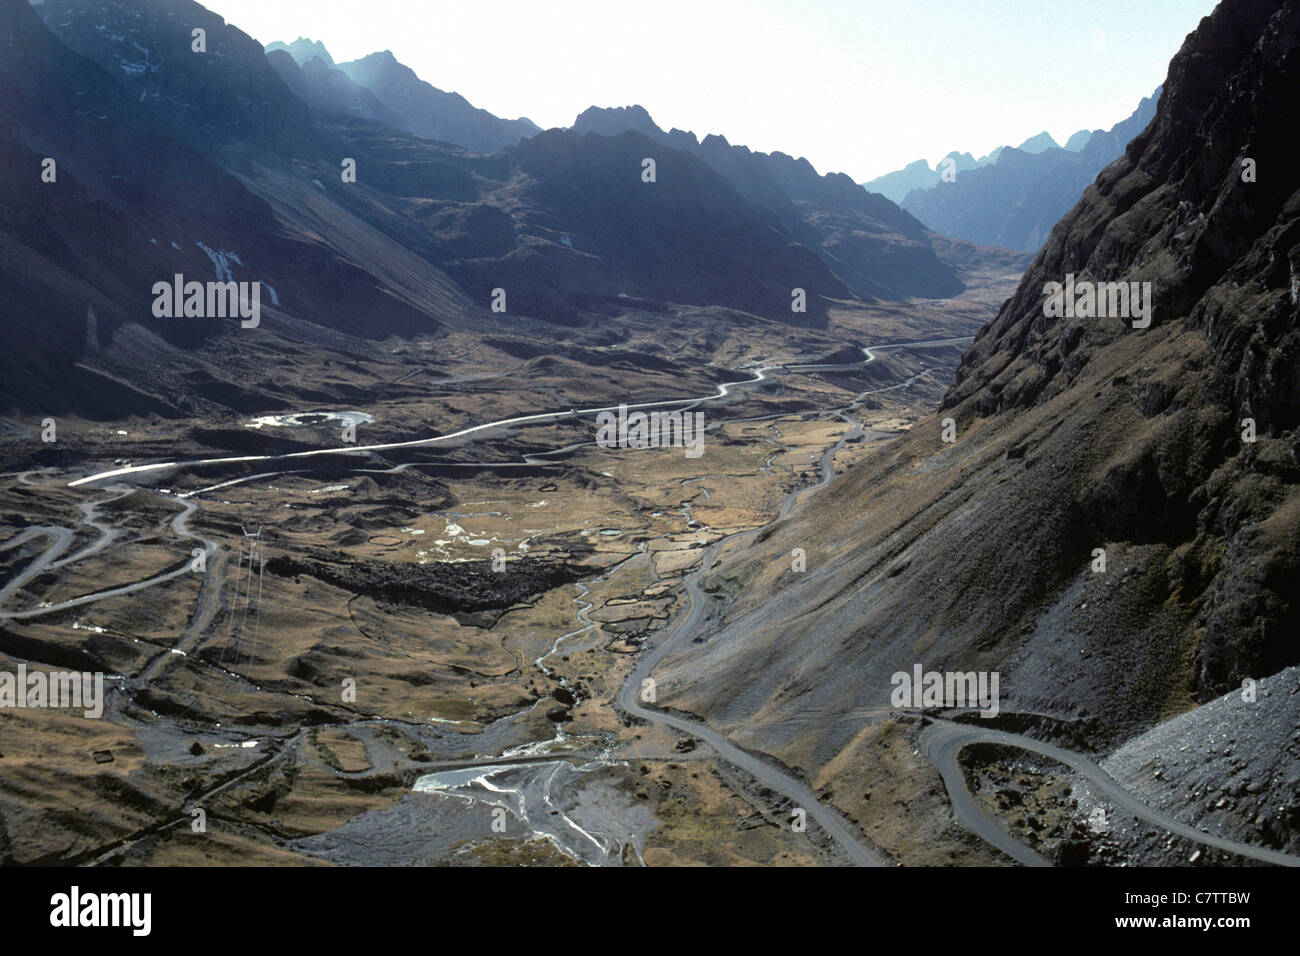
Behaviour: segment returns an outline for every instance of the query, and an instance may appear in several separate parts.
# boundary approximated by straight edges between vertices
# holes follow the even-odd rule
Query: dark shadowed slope
[[[630,296],[671,312],[674,304],[724,306],[800,325],[824,324],[828,298],[852,298],[852,290],[767,209],[746,199],[702,160],[634,136],[609,138],[554,131],[487,157],[361,116],[313,109],[298,95],[326,96],[330,87],[386,118],[365,91],[315,56],[303,70],[282,50],[267,57],[257,42],[189,0],[50,0],[40,7],[4,0],[0,69],[11,92],[0,106],[6,175],[0,184],[4,353],[4,406],[32,411],[108,416],[266,406],[289,399],[247,392],[256,383],[192,361],[192,351],[219,339],[227,356],[264,348],[283,354],[289,342],[344,342],[361,352],[382,340],[459,329],[517,330],[523,318],[560,339],[574,326],[607,321]],[[216,279],[263,282],[266,322],[259,330],[241,330],[237,321],[155,319],[153,285],[178,274],[198,282]],[[648,154],[659,158],[657,181],[643,182],[642,161]],[[42,159],[58,162],[57,181],[41,182]],[[508,293],[506,313],[488,311],[497,288]],[[795,288],[807,292],[807,312],[790,309]],[[193,49],[191,33],[206,30],[206,50]],[[349,160],[356,162],[355,182],[344,176]]]
[[[661,144],[702,159],[748,200],[767,209],[789,234],[816,252],[829,268],[859,296],[892,299],[909,296],[944,297],[956,294],[963,289],[952,265],[940,260],[930,243],[929,232],[917,220],[880,195],[868,194],[842,173],[819,174],[807,160],[778,152],[767,154],[732,145],[723,136],[709,135],[698,141],[694,134],[677,129],[664,133],[641,106],[608,109],[591,107],[574,120],[573,132],[612,136],[631,130]]]

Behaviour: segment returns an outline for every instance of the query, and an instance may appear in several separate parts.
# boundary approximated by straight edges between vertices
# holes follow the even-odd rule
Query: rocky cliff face
[[[1294,4],[1225,3],[1187,42],[1171,66],[1166,97],[1154,120],[1056,227],[1014,296],[967,354],[943,406],[959,416],[992,415],[1042,405],[1070,394],[1095,362],[1111,366],[1108,352],[1122,340],[1149,338],[1148,360],[1135,369],[1117,368],[1116,387],[1130,390],[1151,437],[1118,453],[1101,480],[1076,497],[1086,521],[1112,534],[1163,540],[1175,549],[1169,587],[1194,608],[1192,627],[1201,633],[1196,692],[1210,697],[1262,668],[1270,672],[1294,657],[1300,616],[1284,582],[1296,569],[1296,548],[1268,534],[1293,525],[1297,425],[1300,421],[1300,331],[1296,330],[1300,243],[1295,172],[1288,167],[1285,106],[1300,77]],[[1069,273],[1099,281],[1136,280],[1152,282],[1155,329],[1136,332],[1120,320],[1044,318],[1042,286]],[[1254,420],[1255,442],[1242,441],[1245,419]],[[1166,344],[1174,355],[1156,360]]]
[[[1016,292],[969,350],[939,413],[849,472],[754,547],[724,563],[713,579],[736,599],[699,645],[668,661],[659,701],[705,715],[751,746],[768,751],[829,783],[855,788],[855,749],[867,712],[889,712],[890,674],[913,667],[1000,671],[1003,716],[1051,717],[1097,748],[1114,744],[1253,678],[1267,677],[1300,660],[1300,606],[1294,588],[1300,561],[1300,179],[1288,157],[1290,103],[1300,77],[1300,4],[1233,0],[1205,19],[1172,62],[1156,117],[1053,230]],[[1146,330],[1120,318],[1047,318],[1043,286],[1073,273],[1078,281],[1150,281],[1155,315]],[[789,554],[806,549],[808,571],[792,573]],[[1243,725],[1233,739],[1249,748],[1253,725]],[[946,418],[954,419],[956,442],[941,440]],[[1290,835],[1274,830],[1268,840],[1286,846]],[[1254,182],[1242,179],[1253,159]]]

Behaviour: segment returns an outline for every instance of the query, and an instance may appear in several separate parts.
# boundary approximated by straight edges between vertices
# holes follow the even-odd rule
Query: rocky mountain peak
[[[320,59],[326,66],[333,67],[335,64],[324,44],[318,41],[314,41],[302,36],[287,44],[280,41],[275,41],[269,44],[265,48],[268,53],[277,50],[283,50],[289,53],[300,66],[304,66],[314,59]]]

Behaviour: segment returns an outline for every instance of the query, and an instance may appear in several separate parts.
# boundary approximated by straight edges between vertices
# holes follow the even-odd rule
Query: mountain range
[[[1151,97],[1143,99],[1132,115],[1108,130],[1096,130],[1086,136],[1074,134],[1064,149],[1056,146],[1048,134],[1040,134],[1018,148],[1001,148],[988,162],[956,163],[953,181],[941,182],[937,172],[927,181],[918,174],[900,201],[902,207],[939,233],[979,243],[1036,252],[1051,229],[1104,167],[1121,155],[1128,142],[1147,126],[1154,114],[1161,91],[1158,87]],[[896,193],[906,182],[901,178],[890,183]]]
[[[519,144],[520,140],[540,132],[540,128],[526,118],[507,120],[475,107],[459,94],[443,91],[420,79],[410,68],[400,63],[390,51],[377,52],[351,62],[336,65],[323,44],[300,37],[291,44],[271,43],[265,48],[273,65],[291,87],[317,111],[325,115],[342,114],[380,121],[397,129],[481,153],[489,153]],[[287,54],[301,70],[300,76],[277,53]]]
[[[817,325],[836,299],[952,296],[964,287],[957,273],[979,251],[967,245],[939,242],[911,216],[839,175],[820,176],[803,159],[751,153],[720,138],[663,133],[637,116],[630,130],[591,110],[572,129],[540,132],[526,120],[500,120],[422,81],[385,52],[337,67],[322,45],[303,40],[267,52],[249,36],[191,0],[46,0],[40,5],[4,0],[0,68],[10,92],[0,107],[6,174],[0,184],[3,311],[4,399],[16,407],[111,417],[140,411],[167,416],[211,406],[258,408],[294,399],[293,385],[249,382],[198,355],[230,330],[153,317],[152,285],[175,274],[261,281],[268,289],[266,331],[286,341],[369,341],[456,329],[537,329],[542,336],[600,321],[629,299],[726,307],[775,321]],[[506,290],[508,315],[490,311],[495,289]],[[41,182],[42,160],[57,161],[57,182]],[[206,53],[192,50],[192,30],[206,30]],[[646,157],[658,162],[656,182],[641,179]],[[807,294],[807,312],[791,311],[794,289]],[[355,183],[340,172],[354,160]]]
[[[912,189],[927,189],[940,184],[944,169],[959,172],[994,164],[1007,147],[1003,146],[978,159],[968,152],[951,151],[932,168],[925,159],[919,159],[902,168],[860,184],[869,192],[879,193],[899,205]],[[1027,139],[1017,147],[1023,153],[1036,154],[1055,147],[1078,153],[1092,134],[1084,129],[1070,136],[1063,148],[1045,131]]]
[[[700,159],[725,178],[740,195],[771,212],[785,231],[816,251],[833,272],[847,282],[859,297],[949,296],[962,289],[954,268],[939,259],[932,246],[928,229],[888,200],[864,192],[844,173],[818,174],[809,161],[779,152],[767,154],[729,143],[725,137],[711,133],[700,140],[693,133],[675,128],[665,133],[640,105],[611,109],[592,107],[575,118],[573,133],[611,136],[631,132]]]
[[[938,260],[923,225],[891,204],[861,195],[842,174],[819,175],[809,162],[780,153],[755,153],[713,134],[700,141],[689,131],[664,132],[641,106],[590,109],[578,116],[570,131],[609,137],[631,132],[702,159],[744,197],[775,215],[784,231],[816,252],[857,297],[949,296],[962,289],[954,264]],[[391,127],[482,153],[510,147],[540,131],[527,120],[503,121],[425,83],[385,51],[336,67],[323,45],[301,37],[292,44],[272,43],[267,56],[288,85],[323,118],[340,114],[381,122]]]

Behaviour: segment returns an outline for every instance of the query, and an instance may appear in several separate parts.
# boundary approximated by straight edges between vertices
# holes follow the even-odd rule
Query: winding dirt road
[[[1048,861],[1010,836],[993,817],[983,810],[968,789],[957,756],[962,747],[976,743],[989,743],[1015,747],[1048,757],[1065,764],[1096,787],[1123,812],[1195,842],[1259,861],[1284,866],[1300,866],[1300,859],[1284,853],[1208,834],[1148,806],[1120,785],[1096,763],[1082,755],[1045,742],[1016,734],[934,718],[923,734],[923,749],[942,776],[955,812],[969,830],[1020,862],[1032,866],[1051,866]]]
[[[769,373],[779,370],[790,372],[845,370],[862,367],[874,360],[877,352],[889,349],[939,347],[969,341],[972,336],[864,347],[865,361],[837,364],[784,364],[759,367],[751,379],[721,384],[713,395],[630,404],[568,410],[507,418],[465,428],[448,434],[402,442],[367,445],[350,445],[275,455],[241,456],[165,462],[128,466],[92,474],[69,482],[70,487],[92,484],[114,478],[169,470],[184,467],[239,463],[285,461],[340,454],[353,454],[430,446],[450,442],[498,428],[541,423],[549,423],[607,412],[694,405],[728,397],[733,391],[767,381]]]
[[[130,594],[193,572],[193,556],[189,556],[178,566],[166,572],[133,583],[80,596],[53,604],[20,611],[2,610],[3,606],[18,588],[45,570],[70,564],[104,549],[115,538],[115,533],[95,522],[96,510],[83,505],[83,522],[101,530],[101,537],[93,544],[72,556],[55,560],[71,543],[75,533],[70,529],[53,526],[43,526],[28,529],[3,547],[13,547],[39,533],[51,537],[51,543],[41,555],[0,590],[0,620],[33,618],[51,614],[111,597]],[[208,557],[215,554],[219,546],[217,542],[200,536],[190,531],[187,522],[199,507],[195,501],[182,501],[182,511],[171,520],[172,530],[178,537],[201,542]]]

